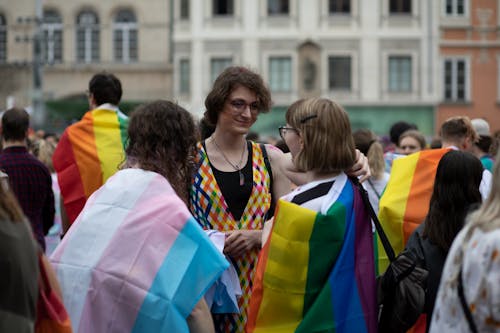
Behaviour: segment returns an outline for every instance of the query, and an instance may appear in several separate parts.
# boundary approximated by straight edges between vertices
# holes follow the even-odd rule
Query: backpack
[[[361,193],[365,205],[368,209],[380,239],[390,261],[389,266],[384,274],[377,279],[377,297],[379,308],[379,317],[378,328],[380,332],[390,332],[394,333],[405,332],[415,324],[418,318],[424,311],[428,272],[425,266],[425,259],[420,237],[416,232],[418,248],[406,248],[396,257],[393,249],[369,201],[367,192],[359,182],[356,182]]]

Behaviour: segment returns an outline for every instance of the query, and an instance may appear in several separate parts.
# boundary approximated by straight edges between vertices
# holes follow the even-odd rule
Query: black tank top
[[[247,162],[241,171],[244,176],[244,182],[243,186],[240,186],[239,171],[226,172],[218,170],[210,163],[214,175],[217,183],[227,204],[229,211],[237,222],[240,220],[251,194],[253,186],[252,154],[252,146],[250,141],[247,141],[248,157]],[[206,152],[205,142],[203,142],[204,147]]]

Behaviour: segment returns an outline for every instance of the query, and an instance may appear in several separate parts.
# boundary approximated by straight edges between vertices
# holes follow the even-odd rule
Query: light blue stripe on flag
[[[197,223],[194,218],[190,217],[176,239],[159,270],[148,292],[140,309],[132,332],[189,332],[186,321],[187,317],[191,312],[195,305],[206,291],[229,265],[228,263],[211,242]]]

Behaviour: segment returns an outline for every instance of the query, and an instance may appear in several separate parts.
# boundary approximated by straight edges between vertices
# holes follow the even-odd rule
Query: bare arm
[[[198,303],[197,303],[189,316],[188,315],[187,322],[188,326],[191,333],[213,333],[215,332],[213,323],[209,309],[203,297],[202,297]]]

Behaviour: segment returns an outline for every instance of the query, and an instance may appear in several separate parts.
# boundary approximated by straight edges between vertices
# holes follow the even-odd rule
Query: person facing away
[[[28,152],[26,142],[29,126],[30,116],[24,109],[13,108],[8,110],[3,114],[2,119],[3,150],[0,156],[0,170],[3,170],[8,176],[10,187],[16,196],[19,203],[24,213],[28,218],[31,224],[34,235],[41,247],[45,250],[45,236],[53,224],[55,211],[54,200],[54,195],[52,189],[52,181],[50,173],[47,167],[35,157]]]
[[[500,314],[499,310],[500,298],[500,290],[498,282],[500,278],[500,181],[500,163],[497,155],[493,171],[493,180],[491,193],[479,208],[468,217],[464,227],[458,234],[453,242],[448,254],[442,273],[430,327],[430,333],[451,332],[473,332],[471,326],[475,327],[477,332],[497,332],[500,325]]]
[[[38,244],[33,239],[31,227],[14,195],[8,188],[7,184],[1,182],[0,189],[0,259],[0,289],[0,332],[12,332],[29,333],[34,332],[36,313],[36,305],[38,294],[38,277],[39,273],[37,255]]]
[[[451,150],[442,157],[438,165],[429,210],[424,222],[411,235],[406,247],[413,248],[419,253],[423,251],[425,266],[429,273],[427,281],[427,289],[425,297],[425,306],[424,310],[427,317],[427,330],[428,330],[434,307],[440,279],[445,261],[452,243],[458,233],[464,225],[467,213],[478,206],[482,199],[479,190],[483,169],[479,160],[469,152],[455,151]],[[417,237],[421,240],[421,249],[418,242]]]
[[[53,156],[53,164],[56,171],[61,192],[61,214],[64,233],[74,221],[82,209],[89,196],[103,184],[112,175],[116,172],[125,155],[124,148],[128,123],[128,117],[119,110],[118,105],[122,96],[122,87],[120,81],[114,74],[103,72],[94,75],[89,82],[88,89],[88,100],[90,109],[81,120],[67,128],[62,135]]]
[[[108,179],[106,183],[89,198],[83,210],[51,257],[63,291],[63,298],[75,332],[214,332],[213,325],[208,308],[202,297],[205,292],[229,265],[208,238],[189,212],[187,205],[192,173],[195,167],[197,131],[191,115],[181,107],[169,101],[156,101],[138,107],[132,114],[128,129],[129,141],[126,151],[127,155],[124,167]]]
[[[490,127],[487,121],[480,118],[470,120],[479,138],[472,146],[471,149],[473,154],[480,159],[483,166],[488,171],[492,172],[493,165],[494,161],[490,153],[490,148],[492,144],[492,139],[490,131]]]
[[[371,130],[365,129],[361,129],[354,132],[353,136],[356,147],[362,153],[367,156],[372,176],[367,181],[363,183],[363,187],[367,190],[370,202],[375,212],[378,212],[379,208],[379,200],[384,190],[389,179],[389,174],[385,170],[385,165],[383,153],[383,148],[376,135]]]
[[[290,150],[296,169],[303,172],[308,181],[280,199],[273,222],[267,222],[265,228],[272,231],[267,239],[264,234],[264,247],[259,257],[246,332],[331,332],[335,331],[358,332],[372,332],[376,330],[375,277],[372,229],[368,212],[363,203],[359,189],[343,171],[351,166],[355,158],[355,148],[347,114],[339,104],[328,99],[313,98],[299,101],[291,105],[286,114],[286,125],[280,128],[281,134]]]
[[[465,116],[455,116],[447,119],[441,126],[440,132],[442,143],[442,148],[449,148],[455,150],[467,151],[468,152],[473,153],[473,144],[478,141],[479,137],[472,124],[469,118]],[[480,191],[484,201],[488,195],[491,188],[492,175],[490,171],[484,169],[480,187]]]

